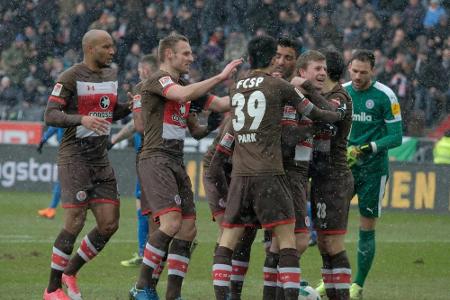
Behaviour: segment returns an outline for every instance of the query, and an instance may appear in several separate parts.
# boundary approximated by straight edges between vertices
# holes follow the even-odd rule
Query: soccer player
[[[142,118],[135,118],[135,125],[138,130],[144,130],[144,140],[142,150],[139,156],[138,171],[143,193],[149,196],[141,198],[141,207],[144,214],[151,212],[153,218],[157,219],[160,224],[158,229],[151,233],[144,252],[144,257],[140,275],[136,284],[130,291],[131,298],[136,299],[146,298],[153,299],[157,297],[152,278],[152,273],[159,265],[164,256],[168,253],[168,279],[166,299],[175,299],[180,297],[182,281],[187,271],[190,255],[191,244],[196,235],[195,218],[195,209],[190,180],[186,172],[183,162],[183,149],[191,99],[195,100],[206,93],[215,86],[227,79],[236,71],[236,67],[242,63],[241,59],[234,60],[227,65],[220,74],[200,82],[185,85],[180,77],[188,72],[193,59],[192,51],[187,38],[177,34],[172,34],[159,41],[158,55],[161,69],[144,82],[141,90]]]
[[[56,208],[60,202],[61,192],[61,187],[58,179],[54,184],[52,194],[52,199],[49,207],[42,209],[38,210],[38,214],[42,217],[50,219],[54,218],[56,214]],[[44,134],[36,150],[40,154],[42,153],[42,149],[44,145],[52,136],[56,134],[58,143],[60,144],[62,140],[64,133],[64,129],[50,126],[49,127]]]
[[[346,161],[346,152],[347,138],[351,125],[352,102],[350,97],[340,84],[339,81],[345,69],[345,65],[342,56],[336,51],[327,49],[322,52],[317,52],[317,56],[306,69],[302,70],[303,76],[309,78],[314,77],[314,69],[320,66],[321,71],[326,72],[322,84],[316,85],[325,99],[331,104],[340,105],[344,104],[347,108],[346,119],[336,123],[336,128],[329,130],[321,130],[315,134],[313,142],[314,147],[312,163],[310,168],[311,184],[311,197],[313,222],[318,234],[318,246],[323,262],[322,274],[323,282],[320,289],[322,295],[326,294],[329,299],[348,299],[351,280],[351,267],[345,249],[344,239],[347,230],[349,207],[353,191],[353,178]]]
[[[62,289],[62,282],[67,286],[70,299],[82,299],[77,283],[76,276],[83,265],[93,259],[105,246],[118,227],[119,217],[119,198],[115,176],[108,159],[106,147],[112,121],[124,117],[130,113],[128,103],[119,105],[117,97],[117,74],[110,66],[115,52],[112,37],[104,30],[90,30],[82,38],[83,60],[62,73],[57,80],[49,99],[45,114],[45,121],[47,125],[66,128],[58,155],[58,171],[62,194],[61,198],[62,206],[65,210],[64,226],[54,242],[51,262],[51,269],[49,283],[43,294],[43,299],[69,299]],[[83,239],[77,252],[71,257],[75,241],[84,226],[88,209],[90,208],[96,220],[96,225]]]
[[[297,299],[300,285],[300,273],[294,233],[295,214],[294,205],[282,164],[281,141],[281,114],[283,106],[290,101],[297,110],[306,114],[327,116],[328,121],[336,121],[343,117],[343,112],[336,113],[320,111],[295,88],[286,81],[271,76],[273,60],[276,54],[277,44],[273,38],[266,36],[259,36],[251,40],[248,45],[249,61],[251,68],[249,74],[240,79],[231,87],[232,121],[234,146],[232,174],[223,224],[224,229],[214,257],[213,278],[216,299],[225,299],[229,296],[230,280],[232,271],[231,258],[237,242],[245,227],[260,226],[272,229],[277,236],[280,250],[279,271],[286,299]]]
[[[375,60],[373,52],[366,50],[358,50],[353,53],[348,69],[352,80],[344,85],[353,100],[353,120],[348,145],[348,156],[354,178],[354,191],[358,197],[358,203],[360,215],[360,224],[357,257],[357,273],[350,290],[350,299],[361,299],[365,281],[371,267],[375,253],[375,230],[377,218],[381,216],[381,205],[389,172],[388,149],[401,145],[402,139],[402,122],[400,106],[396,96],[390,88],[379,82],[372,79]]]

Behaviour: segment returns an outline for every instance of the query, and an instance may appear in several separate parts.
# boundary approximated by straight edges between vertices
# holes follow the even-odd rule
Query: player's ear
[[[165,57],[169,59],[171,59],[173,57],[174,53],[172,49],[170,48],[166,48],[164,52]]]

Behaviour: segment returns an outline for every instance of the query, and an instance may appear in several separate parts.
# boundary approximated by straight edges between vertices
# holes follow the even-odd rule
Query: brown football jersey
[[[186,131],[190,102],[181,104],[176,101],[166,98],[166,94],[169,88],[176,84],[184,86],[184,82],[175,79],[167,72],[160,70],[144,81],[141,90],[141,95],[142,111],[144,122],[144,139],[140,159],[144,159],[152,156],[156,154],[161,155],[168,155],[175,158],[182,158],[183,154],[183,149]]]
[[[203,157],[203,164],[204,168],[208,168],[210,166],[211,160],[213,157],[217,147],[220,147],[219,143],[222,139],[227,133],[231,132],[231,119],[228,117],[223,120],[221,127],[220,125],[220,127],[219,131],[213,141],[213,142],[208,148],[206,152]],[[230,156],[231,158],[231,154],[232,150],[230,150]]]
[[[59,76],[51,94],[49,98],[49,105],[57,103],[66,114],[76,114],[84,116],[94,116],[103,118],[112,124],[114,111],[117,105],[117,89],[118,85],[116,72],[110,68],[104,68],[99,71],[93,71],[84,64],[79,63],[66,70]],[[66,128],[59,148],[58,161],[58,165],[67,164],[76,161],[84,161],[96,166],[104,166],[109,163],[106,149],[109,132],[107,134],[101,135],[81,125]]]
[[[344,120],[335,123],[337,127],[337,133],[333,136],[329,137],[329,150],[330,156],[328,170],[322,170],[328,173],[332,171],[346,172],[349,171],[347,160],[347,148],[348,136],[351,128],[352,120],[352,100],[344,88],[340,84],[336,84],[331,91],[323,95],[328,100],[333,102],[346,103],[347,111]],[[323,139],[318,141],[314,140],[314,144],[327,141]],[[313,148],[317,148],[315,144]],[[320,152],[320,147],[318,149]]]
[[[281,149],[281,124],[283,106],[290,101],[295,108],[305,98],[296,88],[284,80],[273,77],[269,74],[255,70],[233,84],[230,91],[232,110],[232,122],[235,146],[233,156],[233,167],[232,176],[259,176],[284,174]]]

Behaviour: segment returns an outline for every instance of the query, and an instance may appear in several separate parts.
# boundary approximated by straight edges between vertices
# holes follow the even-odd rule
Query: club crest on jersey
[[[51,94],[52,96],[56,96],[56,97],[60,96],[62,89],[63,85],[60,83],[56,83],[53,89]]]
[[[365,103],[366,108],[368,109],[372,109],[375,105],[374,101],[372,99],[368,99]]]
[[[99,103],[101,108],[103,109],[107,109],[110,105],[110,101],[109,97],[105,95],[100,98],[100,102]]]
[[[170,84],[174,83],[173,82],[173,81],[170,76],[164,76],[159,79],[159,82],[163,88],[164,88]]]
[[[81,202],[82,201],[86,200],[87,196],[86,192],[84,191],[78,191],[76,194],[76,199]]]
[[[174,199],[175,203],[179,206],[181,205],[181,198],[178,194],[176,195],[175,195]]]

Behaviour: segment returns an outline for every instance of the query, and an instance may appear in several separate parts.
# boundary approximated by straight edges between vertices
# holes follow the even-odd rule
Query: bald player
[[[64,210],[64,224],[53,245],[49,283],[44,292],[43,299],[48,300],[70,299],[75,300],[82,299],[76,278],[78,272],[85,263],[93,259],[103,248],[118,228],[119,220],[119,196],[114,172],[109,162],[106,149],[112,121],[123,118],[130,113],[128,104],[118,104],[117,93],[118,84],[116,72],[110,67],[115,51],[112,37],[104,30],[91,30],[85,34],[82,40],[83,61],[64,71],[58,78],[49,99],[45,114],[46,125],[66,128],[58,153],[58,174],[61,184],[62,193],[61,200]],[[77,252],[72,256],[75,241],[84,226],[88,208],[92,211],[97,224],[82,240]],[[62,289],[62,283],[67,287],[67,295]]]

